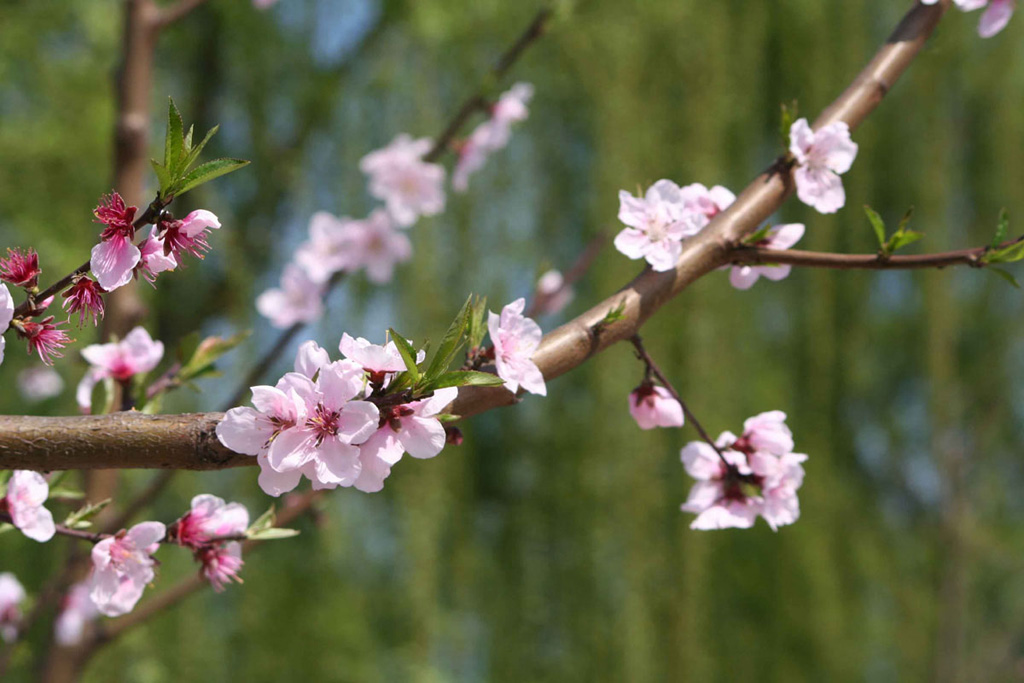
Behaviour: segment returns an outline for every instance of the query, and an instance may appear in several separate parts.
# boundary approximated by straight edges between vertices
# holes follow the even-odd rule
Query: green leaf
[[[248,537],[253,533],[272,528],[276,521],[276,510],[273,504],[254,521],[245,532]]]
[[[924,234],[919,232],[901,229],[890,237],[885,249],[887,255],[891,255],[903,247],[913,243],[923,238]]]
[[[434,416],[434,418],[443,423],[449,423],[458,421],[462,419],[461,416],[453,414],[447,413],[442,413]]]
[[[504,380],[494,374],[476,371],[454,371],[444,373],[426,385],[425,389],[430,391],[450,387],[473,386],[504,386]]]
[[[467,332],[468,344],[470,348],[476,348],[480,346],[487,333],[486,314],[487,314],[486,297],[479,297],[474,302],[471,309],[467,323]]]
[[[268,528],[258,531],[252,531],[246,532],[246,536],[251,540],[268,541],[289,538],[299,535],[299,531],[295,529],[277,528]]]
[[[1021,285],[1011,273],[1004,269],[996,267],[991,267],[986,269],[1006,281],[1011,285],[1018,289],[1021,289]]]
[[[790,132],[792,125],[798,118],[798,101],[794,99],[791,104],[780,103],[780,136],[786,149],[789,146]]]
[[[237,170],[249,164],[249,161],[237,159],[223,158],[203,163],[191,171],[174,185],[174,195],[179,196],[196,187],[216,178]]]
[[[425,373],[429,382],[444,373],[448,368],[464,342],[472,305],[472,294],[466,301],[442,339]]]
[[[413,385],[414,381],[408,371],[402,371],[395,376],[389,384],[385,393],[388,394],[393,394],[409,388]]]
[[[171,98],[169,98],[168,121],[165,144],[164,166],[174,179],[178,174],[178,164],[183,152],[183,122],[179,111]]]
[[[914,211],[914,207],[912,205],[905,213],[898,224],[897,228],[897,232],[904,232],[910,221],[913,215]]]
[[[51,487],[47,496],[51,499],[56,498],[72,499],[77,500],[82,499],[86,496],[84,492],[68,488],[59,487],[55,488]]]
[[[1005,208],[1001,209],[995,235],[991,245],[993,249],[998,247],[1005,241],[1008,234],[1009,226],[1009,219],[1008,212]]]
[[[219,125],[216,125],[208,131],[203,139],[195,146],[190,148],[183,163],[182,172],[187,172],[192,166],[198,158],[200,154],[210,140],[219,130]]]
[[[180,382],[187,382],[205,376],[209,376],[216,371],[213,364],[222,356],[242,343],[249,335],[250,331],[243,331],[226,338],[217,336],[208,337],[198,344],[188,361],[184,363],[177,377]]]
[[[87,504],[78,510],[68,515],[64,522],[64,526],[71,528],[78,529],[88,528],[91,524],[90,520],[105,508],[111,501],[110,497],[95,504]]]
[[[875,210],[868,205],[864,205],[864,211],[874,231],[880,248],[884,251],[886,246],[887,240],[886,236],[887,230],[883,219]]]
[[[151,164],[159,182],[160,190],[160,196],[165,197],[173,182],[171,175],[167,168],[155,160],[151,160]]]
[[[413,382],[418,381],[421,375],[416,363],[416,354],[414,350],[407,340],[390,327],[389,333],[404,362]]]
[[[991,250],[982,257],[982,262],[987,263],[1011,263],[1024,259],[1024,241],[1018,241],[999,249]]]
[[[765,225],[750,235],[743,239],[743,243],[749,245],[756,245],[760,242],[766,239],[772,227],[771,225]]]

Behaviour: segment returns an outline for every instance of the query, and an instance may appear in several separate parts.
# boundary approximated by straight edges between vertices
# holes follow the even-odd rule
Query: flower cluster
[[[24,589],[14,575],[8,572],[0,573],[0,638],[9,643],[14,641],[17,637],[22,614],[20,607],[26,596]]]
[[[615,237],[614,244],[618,250],[631,259],[645,259],[655,271],[661,272],[673,269],[681,254],[683,240],[695,235],[706,226],[715,215],[724,210],[736,199],[725,187],[717,186],[711,190],[698,183],[681,188],[672,181],[663,179],[651,186],[643,197],[635,197],[627,191],[619,191],[620,203],[619,220],[627,226]]]
[[[990,38],[1004,29],[1012,17],[1016,7],[1017,0],[954,0],[955,4],[964,12],[987,8],[980,20],[978,28],[979,35],[983,38]],[[921,0],[923,4],[930,5],[936,4],[939,0]]]
[[[104,344],[96,344],[85,347],[82,351],[82,355],[91,366],[79,384],[76,393],[76,399],[82,412],[89,413],[91,408],[93,387],[100,381],[108,378],[124,384],[136,375],[147,373],[154,369],[163,357],[164,347],[162,342],[154,341],[144,328],[136,327],[121,341]]]
[[[166,534],[166,526],[159,522],[142,522],[125,531],[99,541],[93,548],[91,556],[93,568],[90,578],[90,597],[99,612],[107,616],[119,616],[130,612],[141,597],[145,588],[155,577],[154,567],[155,563],[151,556],[159,548],[159,544]]]
[[[308,341],[298,351],[294,372],[287,373],[275,386],[252,387],[253,408],[243,407],[231,409],[217,428],[218,439],[229,449],[257,457],[261,470],[259,482],[264,491],[276,497],[295,488],[304,474],[316,490],[352,486],[366,492],[380,491],[393,465],[407,452],[418,459],[436,456],[445,445],[445,430],[436,415],[457,396],[457,388],[438,389],[432,396],[415,400],[407,394],[383,394],[392,380],[406,366],[394,340],[382,346],[344,335],[338,347],[345,358],[332,362],[324,349]]]
[[[850,170],[858,151],[858,146],[851,140],[849,125],[841,121],[834,122],[814,131],[805,118],[794,121],[790,129],[790,152],[797,163],[793,175],[799,200],[825,214],[834,213],[845,205],[845,193],[840,176]]]
[[[49,495],[49,488],[46,478],[37,472],[25,470],[15,470],[8,481],[6,495],[0,502],[0,511],[5,511],[9,515],[14,526],[31,539],[41,542],[49,541],[56,531],[52,513],[43,506]]]
[[[530,83],[517,83],[509,90],[502,94],[497,102],[490,109],[491,117],[476,127],[466,140],[462,142],[458,149],[459,158],[453,173],[452,182],[453,188],[458,192],[466,192],[470,175],[481,169],[490,155],[504,148],[510,140],[512,125],[525,120],[529,114],[528,105],[535,91]]]
[[[168,528],[168,539],[192,550],[196,560],[200,565],[200,575],[211,583],[214,589],[220,593],[231,580],[241,583],[238,573],[243,565],[241,539],[249,525],[249,514],[246,508],[238,503],[226,504],[223,499],[209,494],[202,494],[194,497],[191,502],[191,510]]]
[[[690,526],[694,529],[751,528],[760,514],[773,529],[796,522],[800,513],[797,491],[803,483],[805,454],[793,453],[793,437],[785,422],[786,414],[777,410],[760,414],[745,421],[743,434],[738,437],[729,432],[722,433],[715,443],[715,448],[702,441],[689,443],[681,450],[681,458],[688,474],[697,480],[681,510],[699,515]]]

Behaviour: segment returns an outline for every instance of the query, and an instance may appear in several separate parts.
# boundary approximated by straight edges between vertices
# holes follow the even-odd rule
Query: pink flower
[[[650,187],[643,198],[638,198],[625,191],[619,193],[620,203],[619,220],[627,226],[615,237],[614,244],[618,250],[631,259],[644,258],[655,271],[661,272],[673,269],[682,251],[682,240],[700,231],[702,217],[685,209],[680,188],[670,180],[660,180]]]
[[[801,201],[824,214],[833,213],[845,205],[845,193],[840,176],[848,171],[857,155],[858,147],[851,139],[849,126],[844,122],[834,122],[816,131],[812,130],[806,119],[802,118],[792,124],[790,131],[790,150],[797,163],[794,174],[798,197]]]
[[[489,311],[488,325],[489,333],[494,346],[496,371],[499,376],[505,380],[505,387],[514,393],[518,391],[520,386],[528,392],[546,396],[546,387],[543,375],[532,359],[542,339],[542,331],[535,321],[522,315],[525,305],[525,299],[521,298],[503,307],[500,316]]]
[[[216,592],[223,592],[229,582],[234,581],[242,584],[242,579],[238,577],[238,573],[244,564],[242,557],[242,545],[236,541],[217,546],[205,546],[197,550],[195,554],[196,559],[201,563],[200,575],[208,581]]]
[[[315,382],[298,373],[289,373],[282,379],[304,404],[306,420],[278,434],[267,450],[267,464],[278,473],[301,472],[312,480],[314,489],[352,485],[359,473],[359,450],[357,446],[367,440],[377,428],[379,420],[378,407],[372,403],[357,399],[365,394],[366,376],[361,366],[353,361],[341,360],[322,367]]]
[[[385,284],[392,279],[395,265],[409,260],[412,255],[412,246],[407,236],[396,229],[387,211],[375,210],[367,219],[350,223],[353,241],[351,269],[365,269],[368,279],[375,284]]]
[[[354,338],[344,332],[339,345],[339,349],[344,356],[362,366],[371,376],[378,375],[382,377],[386,374],[399,372],[407,369],[394,341],[389,341],[383,346],[374,344],[362,337]]]
[[[724,433],[716,443],[723,453],[728,465],[721,460],[713,448],[705,442],[690,442],[681,452],[681,458],[688,474],[697,481],[691,489],[687,501],[682,506],[683,511],[698,514],[690,528],[702,530],[730,528],[751,528],[762,508],[762,499],[753,493],[750,481],[754,475],[743,454],[726,448],[731,435]]]
[[[63,357],[59,350],[74,340],[69,338],[65,332],[58,327],[64,323],[53,323],[53,315],[38,322],[26,321],[19,323],[18,334],[27,341],[28,353],[37,353],[44,364],[53,365],[53,359]]]
[[[197,548],[219,538],[244,534],[249,525],[249,514],[246,508],[239,503],[227,503],[221,498],[208,494],[201,494],[194,497],[191,502],[191,510],[173,525],[169,531],[169,536],[180,545]]]
[[[544,273],[538,280],[535,291],[535,309],[542,314],[556,314],[565,308],[573,299],[575,295],[573,288],[566,283],[564,277],[560,271],[552,269]]]
[[[525,120],[529,115],[528,104],[533,94],[533,85],[526,83],[518,83],[509,90],[502,94],[497,103],[492,107],[491,116],[488,120],[476,127],[459,149],[459,158],[453,176],[452,184],[456,191],[463,192],[467,189],[469,176],[482,168],[489,155],[505,147],[509,142],[512,124]]]
[[[793,451],[794,445],[791,431],[785,423],[787,415],[781,411],[768,411],[747,419],[744,423],[744,432],[740,439],[732,447],[741,450],[749,450],[765,452],[775,456],[781,456]]]
[[[131,278],[132,272],[140,258],[140,251],[132,242],[135,235],[134,219],[137,208],[133,206],[127,206],[117,191],[101,198],[101,203],[94,210],[96,221],[106,225],[100,236],[101,242],[91,250],[91,268],[102,288],[109,292],[128,283]]]
[[[709,189],[701,183],[695,183],[681,188],[680,192],[683,200],[684,208],[703,217],[701,228],[705,226],[717,215],[728,208],[736,199],[735,195],[725,187],[719,185]]]
[[[206,210],[194,210],[183,219],[160,223],[158,227],[162,229],[161,236],[164,246],[164,256],[173,256],[176,262],[180,263],[186,253],[202,259],[210,247],[207,241],[207,230],[220,228],[221,224],[216,215]]]
[[[382,490],[384,481],[389,475],[392,467],[407,451],[412,457],[424,459],[434,457],[442,451],[446,443],[446,434],[443,426],[436,416],[457,397],[458,389],[451,387],[438,390],[429,398],[402,405],[389,406],[380,410],[380,427],[359,448],[361,465],[358,478],[353,482],[356,488],[365,492],[376,492]]]
[[[82,274],[76,278],[73,285],[61,295],[65,298],[63,307],[70,317],[77,313],[79,314],[79,325],[81,328],[87,317],[92,317],[93,325],[96,325],[98,318],[102,318],[104,313],[104,305],[102,296],[105,292],[87,275]]]
[[[360,162],[360,169],[371,178],[369,188],[371,195],[384,201],[391,216],[400,227],[408,227],[415,223],[419,216],[434,216],[444,211],[445,199],[443,187],[445,171],[441,165],[425,162],[421,159],[431,148],[433,144],[429,138],[414,140],[407,134],[400,134],[386,147],[366,155]]]
[[[159,548],[159,543],[166,535],[165,525],[158,522],[144,522],[134,526],[129,530],[120,532],[115,536],[106,538],[95,545],[92,551],[93,570],[90,581],[90,596],[100,613],[113,617],[129,613],[141,597],[145,587],[156,577],[153,568],[155,562],[150,556]]]
[[[684,415],[681,404],[665,388],[648,383],[643,383],[629,395],[629,411],[641,429],[648,430],[658,427],[681,427],[684,423]]]
[[[4,335],[9,328],[13,319],[15,308],[13,298],[9,290],[5,284],[0,284],[0,364],[3,360],[6,342]]]
[[[296,355],[294,366],[294,371],[312,379],[314,379],[316,375],[322,368],[330,363],[329,355],[326,350],[322,349],[315,341],[309,340],[301,345]]]
[[[7,258],[0,259],[0,279],[17,286],[29,289],[36,288],[38,281],[38,277],[41,273],[38,263],[38,255],[36,251],[30,248],[24,252],[19,249],[13,249],[7,248]]]
[[[11,643],[17,638],[19,625],[22,617],[20,606],[26,596],[24,589],[20,583],[11,572],[0,573],[0,636],[6,642]]]
[[[51,539],[55,533],[55,526],[51,512],[43,506],[48,497],[49,489],[46,479],[37,472],[25,470],[15,470],[8,483],[6,495],[2,502],[2,506],[10,514],[13,525],[28,537],[39,542],[45,542]]]
[[[1014,13],[1016,5],[1016,0],[954,0],[960,9],[966,12],[988,7],[986,11],[982,16],[979,23],[978,32],[982,38],[990,38],[1004,29]],[[939,0],[921,0],[923,4],[930,5],[934,4]]]
[[[309,227],[310,239],[296,250],[295,260],[313,282],[324,283],[335,273],[353,269],[358,248],[358,238],[363,229],[359,222],[347,217],[339,219],[327,212],[321,211],[312,216]]]
[[[731,267],[730,282],[734,288],[747,291],[762,276],[774,281],[782,280],[790,274],[792,266],[786,265],[736,265]],[[786,224],[773,227],[767,234],[766,238],[756,245],[763,248],[781,250],[789,249],[801,239],[805,231],[804,224]]]
[[[90,586],[83,581],[71,587],[63,602],[61,611],[55,622],[55,639],[57,643],[65,647],[71,647],[81,643],[87,625],[99,616],[99,612],[89,596]]]
[[[808,459],[805,454],[787,453],[780,457],[776,469],[775,476],[767,480],[763,488],[764,505],[761,514],[774,531],[779,527],[794,523],[799,518],[800,512],[797,491],[803,483],[804,471],[802,463]]]
[[[303,269],[294,264],[288,264],[282,275],[280,288],[271,288],[260,294],[256,302],[256,306],[261,315],[269,319],[275,328],[287,328],[297,323],[306,323],[315,321],[323,315],[323,285],[312,280]]]
[[[94,386],[103,379],[110,378],[120,382],[125,382],[136,375],[150,372],[159,364],[164,352],[164,346],[161,342],[153,340],[143,327],[135,327],[122,341],[103,344],[89,345],[82,350],[82,355],[91,367],[79,384],[76,393],[76,398],[81,410],[88,413],[91,406],[91,397]]]
[[[174,270],[178,264],[174,256],[166,253],[164,240],[156,236],[157,228],[153,226],[148,237],[140,246],[140,260],[135,270],[136,274],[141,274],[150,284],[155,286],[156,277],[161,272]]]
[[[22,371],[18,377],[18,387],[23,398],[30,402],[37,402],[51,398],[60,394],[64,387],[64,382],[61,376],[54,369],[47,367],[33,367]]]

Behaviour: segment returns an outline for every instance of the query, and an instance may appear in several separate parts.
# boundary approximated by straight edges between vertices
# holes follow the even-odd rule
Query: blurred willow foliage
[[[403,462],[379,495],[338,490],[302,536],[250,556],[243,586],[193,599],[104,651],[89,669],[89,681],[325,681],[1010,680],[1024,667],[1024,509],[1015,492],[1024,482],[1021,460],[1021,294],[985,272],[914,273],[804,272],[739,293],[721,276],[708,277],[666,307],[644,332],[650,346],[711,430],[737,429],[745,416],[776,407],[788,411],[799,449],[811,454],[798,525],[780,531],[693,533],[678,508],[689,487],[676,455],[692,431],[639,432],[624,407],[641,370],[624,345],[551,385],[551,395],[465,424],[467,443],[430,462]],[[417,259],[386,289],[349,282],[311,335],[331,347],[343,330],[377,339],[390,324],[419,339],[438,335],[470,290],[502,302],[527,294],[541,266],[566,266],[595,233],[616,230],[617,191],[663,178],[741,188],[778,153],[778,104],[794,100],[811,116],[836,96],[887,35],[910,1],[590,0],[564,16],[513,72],[538,87],[531,118],[444,214],[413,229]],[[371,208],[357,160],[401,131],[431,136],[536,8],[536,1],[286,0],[264,13],[242,0],[213,0],[163,36],[153,100],[156,135],[167,95],[200,127],[222,124],[213,152],[252,159],[253,165],[188,197],[224,219],[210,258],[147,289],[151,330],[170,345],[198,326],[207,332],[255,328],[226,377],[232,379],[274,336],[254,315],[253,296],[273,281],[317,208],[360,217]],[[976,38],[974,17],[954,12],[890,98],[856,135],[862,152],[847,182],[848,210],[826,218],[791,202],[777,218],[808,223],[807,248],[870,252],[873,236],[858,206],[869,202],[890,219],[916,204],[915,226],[933,251],[988,242],[1001,206],[1024,216],[1024,56],[1021,19],[993,41]],[[96,238],[89,211],[110,182],[113,75],[120,27],[117,2],[7,4],[0,13],[0,245],[35,245],[50,276],[75,266]],[[182,476],[152,515],[172,520],[198,491],[242,501],[256,514],[268,503],[249,470]],[[12,534],[0,538],[0,569],[15,571],[32,591],[63,558],[65,541],[38,546]],[[570,315],[624,283],[638,268],[608,248],[580,287]],[[231,381],[171,401],[168,410],[213,409]],[[193,570],[182,555],[166,548],[157,591]],[[0,371],[8,388],[27,359],[14,341]],[[59,370],[73,384],[85,367],[71,352]],[[10,389],[0,394],[0,410],[21,413],[24,402]],[[67,394],[36,411],[70,415],[74,405]],[[126,491],[143,486],[147,473],[129,473]],[[45,623],[29,634],[38,652]]]

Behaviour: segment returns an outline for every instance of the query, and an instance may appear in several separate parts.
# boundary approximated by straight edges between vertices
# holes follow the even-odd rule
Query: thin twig
[[[73,529],[59,524],[55,526],[55,534],[88,541],[95,544],[107,537],[107,535],[84,531],[85,530]],[[13,520],[10,514],[5,512],[0,512],[0,523],[14,524]]]
[[[698,432],[702,439],[710,445],[718,455],[721,460],[727,467],[731,466],[724,456],[721,450],[708,434],[696,417],[688,407],[672,384],[660,369],[645,348],[640,335],[633,335],[630,340],[634,347],[639,358],[645,363],[646,371],[652,373],[677,402],[678,401],[686,417]]]
[[[523,314],[526,317],[535,317],[543,312],[547,303],[574,285],[584,276],[609,238],[607,232],[601,232],[589,242],[583,251],[570,268],[563,275],[562,285],[556,291],[549,293],[543,293],[536,289],[532,301]]]

